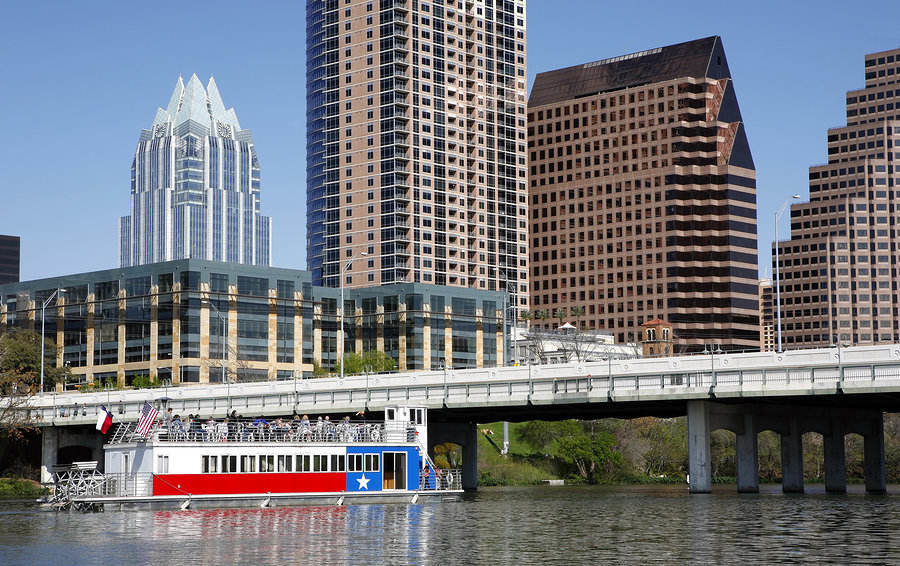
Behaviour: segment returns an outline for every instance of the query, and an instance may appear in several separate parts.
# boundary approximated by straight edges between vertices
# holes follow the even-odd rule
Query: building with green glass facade
[[[313,286],[307,271],[187,259],[0,285],[0,333],[17,328],[41,330],[41,305],[57,289],[65,289],[45,310],[45,338],[58,345],[55,363],[70,367],[73,383],[113,383],[126,386],[143,376],[174,384],[221,382],[224,356],[225,379],[232,382],[259,381],[311,376],[315,365],[333,369],[338,358],[340,290]],[[345,290],[345,350],[360,353],[371,350],[383,351],[396,360],[400,371],[494,366],[503,364],[505,293],[410,283],[383,286]]]

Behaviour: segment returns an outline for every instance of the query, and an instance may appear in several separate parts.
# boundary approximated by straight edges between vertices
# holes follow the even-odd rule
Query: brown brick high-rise
[[[307,259],[314,283],[336,288],[349,256],[358,259],[344,276],[345,287],[413,282],[511,292],[513,305],[528,309],[526,143],[526,0],[485,1],[351,0],[308,0],[307,5]]]
[[[528,113],[532,309],[539,310],[584,307],[583,327],[612,331],[619,341],[635,341],[642,322],[659,317],[673,324],[677,351],[702,349],[705,343],[719,343],[723,349],[759,349],[755,171],[721,38],[712,37],[538,74],[530,96]]]
[[[828,129],[826,164],[809,167],[810,202],[791,206],[791,240],[779,243],[783,347],[787,349],[830,345],[835,343],[874,344],[900,341],[898,275],[898,264],[900,196],[897,191],[900,178],[897,171],[900,116],[900,49],[865,55],[865,88],[848,92],[846,96],[847,126]]]

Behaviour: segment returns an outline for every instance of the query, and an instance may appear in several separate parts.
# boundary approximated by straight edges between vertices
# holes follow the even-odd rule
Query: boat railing
[[[419,476],[419,491],[436,490],[457,490],[462,489],[462,477],[460,469],[448,469],[432,468],[429,466],[421,470]]]
[[[323,443],[386,442],[416,442],[415,426],[411,424],[375,422],[371,421],[323,421],[241,419],[231,419],[183,422],[179,420],[157,421],[146,436],[139,435],[135,422],[120,423],[110,437],[109,444],[114,444],[147,441],[180,443],[185,442],[229,443],[252,442],[300,442]]]

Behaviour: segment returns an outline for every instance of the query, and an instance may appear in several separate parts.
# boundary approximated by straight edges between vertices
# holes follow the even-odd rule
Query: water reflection
[[[900,561],[897,532],[900,527],[900,513],[892,497],[870,497],[857,493],[841,496],[814,493],[803,496],[783,496],[774,488],[757,495],[736,495],[728,487],[711,495],[687,496],[683,486],[608,488],[573,487],[484,490],[459,502],[400,505],[329,506],[263,509],[112,512],[88,515],[49,513],[21,507],[0,507],[0,564],[76,564],[125,562],[137,564],[419,564],[496,564],[683,563],[711,563],[807,561],[830,563],[883,563]]]

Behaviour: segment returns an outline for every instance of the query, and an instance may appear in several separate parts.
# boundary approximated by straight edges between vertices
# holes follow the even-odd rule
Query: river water
[[[863,494],[861,486],[852,486],[850,495],[825,495],[820,487],[808,486],[806,495],[782,495],[779,486],[764,486],[760,495],[737,495],[733,486],[720,486],[710,495],[688,495],[684,486],[679,486],[595,487],[484,488],[458,502],[262,509],[110,512],[84,515],[48,512],[13,504],[0,506],[0,564],[152,564],[161,565],[184,564],[290,564],[323,566],[333,564],[482,564],[491,565],[699,563],[704,564],[765,563],[900,563],[900,502],[896,496],[870,497]]]

